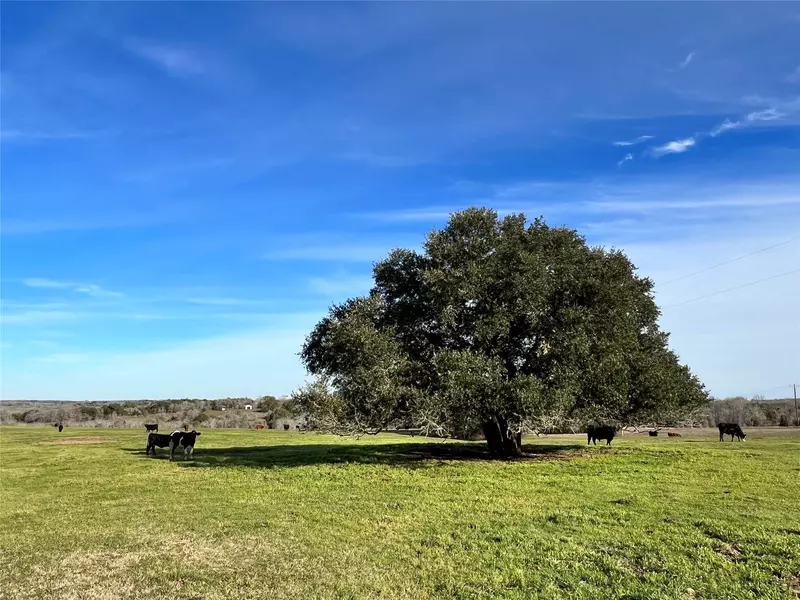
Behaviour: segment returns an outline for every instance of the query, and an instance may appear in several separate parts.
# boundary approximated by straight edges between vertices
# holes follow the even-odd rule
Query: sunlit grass
[[[686,432],[680,440],[626,435],[609,447],[586,447],[583,435],[529,439],[530,458],[508,462],[485,461],[481,446],[385,435],[359,440],[310,434],[237,430],[205,430],[191,461],[146,458],[144,430],[0,428],[2,474],[0,500],[0,598],[151,598],[155,594],[177,599],[382,597],[387,598],[796,598],[800,588],[800,431],[750,430],[747,443],[717,442],[716,432]]]

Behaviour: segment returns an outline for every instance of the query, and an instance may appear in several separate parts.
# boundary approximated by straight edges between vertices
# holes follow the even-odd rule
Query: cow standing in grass
[[[170,434],[149,433],[147,442],[146,455],[150,455],[151,450],[154,457],[156,453],[156,447],[169,447],[169,460],[173,459],[174,450],[179,446],[183,446],[184,450],[184,459],[193,456],[193,451],[196,439],[201,434],[193,430],[190,432],[182,432],[177,430]]]
[[[146,430],[146,431],[151,432],[151,431],[158,432],[158,424],[147,424],[147,422],[144,426]]]
[[[616,434],[615,428],[610,426],[588,426],[587,429],[588,443],[596,445],[597,440],[607,440],[607,446],[610,445]]]
[[[732,423],[720,423],[718,426],[720,436],[719,440],[723,441],[725,435],[731,435],[731,441],[733,441],[734,436],[740,441],[745,441],[746,435],[738,424]]]

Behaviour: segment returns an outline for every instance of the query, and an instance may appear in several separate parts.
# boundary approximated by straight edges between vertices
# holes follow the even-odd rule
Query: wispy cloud
[[[7,129],[0,131],[0,139],[4,142],[28,142],[51,141],[88,140],[110,136],[113,132],[106,130],[67,130],[57,131]]]
[[[793,72],[787,75],[785,80],[790,83],[800,83],[800,65],[798,65]]]
[[[763,110],[751,112],[741,119],[736,121],[732,121],[727,119],[708,132],[701,132],[685,139],[673,141],[661,146],[656,147],[650,150],[650,154],[657,157],[673,153],[681,153],[685,152],[697,144],[698,141],[707,136],[712,137],[717,137],[726,132],[759,122],[764,122],[773,121],[784,117],[788,114],[775,108],[768,108]]]
[[[652,154],[657,157],[663,156],[669,154],[682,153],[687,151],[691,148],[696,145],[696,137],[689,137],[682,139],[669,142],[661,146],[658,146],[652,149]]]
[[[633,154],[629,153],[628,153],[617,164],[618,167],[620,167],[626,162],[634,159],[634,158]]]
[[[440,221],[448,218],[451,213],[462,208],[458,206],[434,206],[424,208],[381,211],[371,212],[360,214],[359,217],[374,221],[389,223],[416,222],[431,222]]]
[[[43,278],[28,278],[23,280],[23,284],[32,288],[61,289],[68,290],[94,297],[120,297],[125,295],[123,293],[107,290],[96,284],[88,284],[71,282],[59,281]]]
[[[741,121],[731,121],[727,118],[725,121],[710,131],[709,134],[712,137],[716,137],[727,131],[737,128],[741,126]]]
[[[310,290],[321,295],[328,296],[337,296],[344,295],[351,296],[364,293],[372,287],[373,283],[372,278],[364,276],[340,275],[338,276],[309,278],[308,285]]]
[[[262,301],[241,298],[229,297],[191,297],[185,299],[185,302],[192,304],[212,306],[252,306],[266,304]]]
[[[624,147],[636,145],[644,142],[653,138],[655,136],[649,135],[643,135],[631,140],[623,141],[619,141],[613,142],[613,146],[619,146]]]
[[[680,64],[678,67],[679,70],[684,68],[686,67],[692,62],[695,55],[695,52],[690,52]]]
[[[136,351],[69,352],[44,355],[40,358],[17,362],[14,369],[4,372],[3,398],[35,397],[42,399],[100,399],[251,396],[288,393],[304,380],[305,371],[297,355],[308,332],[324,312],[314,314],[286,313],[275,317],[272,322],[261,323],[261,327],[217,337],[201,338],[166,345],[161,341],[144,350]],[[265,377],[264,364],[271,366]],[[42,375],[47,364],[47,376]]]
[[[187,49],[148,40],[130,39],[126,45],[129,50],[142,59],[152,64],[168,74],[174,76],[182,77],[200,75],[204,73],[206,69],[204,62]]]
[[[91,355],[87,353],[56,353],[48,355],[32,358],[35,362],[59,364],[70,364],[85,363],[91,359]]]
[[[392,248],[390,244],[376,244],[372,243],[358,244],[333,242],[329,244],[319,245],[296,245],[270,251],[262,257],[267,260],[296,260],[319,261],[360,262],[375,262],[387,255]]]
[[[749,113],[746,117],[747,122],[766,121],[770,121],[782,118],[782,117],[787,116],[782,112],[774,108],[767,108],[769,109]]]
[[[103,216],[88,216],[80,218],[75,218],[70,216],[50,218],[24,218],[4,217],[0,223],[3,236],[16,235],[37,235],[64,232],[74,232],[156,226],[183,220],[193,208],[185,207],[177,207],[173,205],[168,212],[160,212],[156,210],[146,213],[127,213]]]
[[[15,312],[10,312],[4,309],[0,317],[0,322],[6,325],[40,325],[55,322],[76,320],[82,316],[78,313],[68,311],[50,310],[27,310]]]
[[[697,182],[674,183],[668,181],[644,183],[605,184],[601,182],[569,183],[554,184],[550,192],[542,192],[542,182],[533,182],[531,186],[523,182],[514,182],[504,186],[495,184],[492,194],[470,198],[459,206],[388,210],[383,213],[367,213],[364,217],[390,222],[422,221],[432,223],[438,221],[421,217],[431,215],[441,216],[443,222],[452,212],[472,206],[484,206],[492,208],[501,216],[522,212],[529,216],[543,214],[551,221],[581,225],[587,222],[597,226],[609,227],[609,219],[617,220],[634,219],[627,224],[636,224],[638,219],[659,215],[658,221],[688,218],[695,213],[700,221],[706,221],[710,215],[722,211],[728,216],[772,208],[772,214],[780,214],[780,207],[796,212],[794,207],[800,206],[797,179],[768,183],[738,183],[727,185],[721,182]]]

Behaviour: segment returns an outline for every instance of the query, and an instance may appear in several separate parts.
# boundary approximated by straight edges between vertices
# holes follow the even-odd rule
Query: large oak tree
[[[651,280],[638,276],[630,260],[619,250],[589,246],[573,229],[549,226],[540,218],[529,224],[523,214],[501,218],[491,209],[471,209],[453,214],[445,228],[428,233],[422,253],[397,249],[374,267],[375,284],[369,296],[352,299],[333,307],[307,338],[300,356],[317,381],[294,394],[313,424],[322,429],[355,433],[376,432],[391,423],[409,422],[440,434],[481,431],[493,453],[506,457],[520,452],[522,432],[565,418],[623,423],[648,422],[676,418],[705,404],[708,398],[701,383],[667,346],[668,335],[659,330]]]

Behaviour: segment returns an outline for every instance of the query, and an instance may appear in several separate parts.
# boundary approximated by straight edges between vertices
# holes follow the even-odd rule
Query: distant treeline
[[[769,400],[759,397],[749,399],[742,397],[735,397],[722,400],[715,400],[709,403],[705,424],[712,427],[721,422],[736,423],[742,426],[758,427],[763,426],[791,426],[800,425],[795,408],[795,401],[789,398],[783,399]]]
[[[111,427],[139,427],[144,421],[167,424],[177,427],[185,425],[209,427],[246,428],[258,424],[274,427],[285,422],[295,425],[303,420],[291,400],[277,398],[273,396],[265,396],[258,398],[190,399],[142,400],[113,402],[21,401],[10,401],[0,402],[0,424],[58,424],[93,425]],[[252,410],[244,409],[252,406]]]
[[[166,427],[199,426],[205,427],[246,428],[262,423],[271,428],[281,428],[285,424],[290,424],[292,429],[306,420],[291,399],[268,396],[256,398],[139,400],[114,402],[18,401],[0,401],[0,424],[53,424],[58,423],[107,427],[139,427],[145,421],[163,423]],[[793,399],[768,400],[761,398],[734,397],[713,401],[689,422],[641,423],[641,427],[660,426],[704,426],[713,427],[720,422],[737,423],[744,427],[800,425],[797,421]],[[552,433],[582,428],[559,426],[543,430]],[[414,427],[409,423],[398,427]],[[251,406],[253,410],[245,410],[245,406]]]

